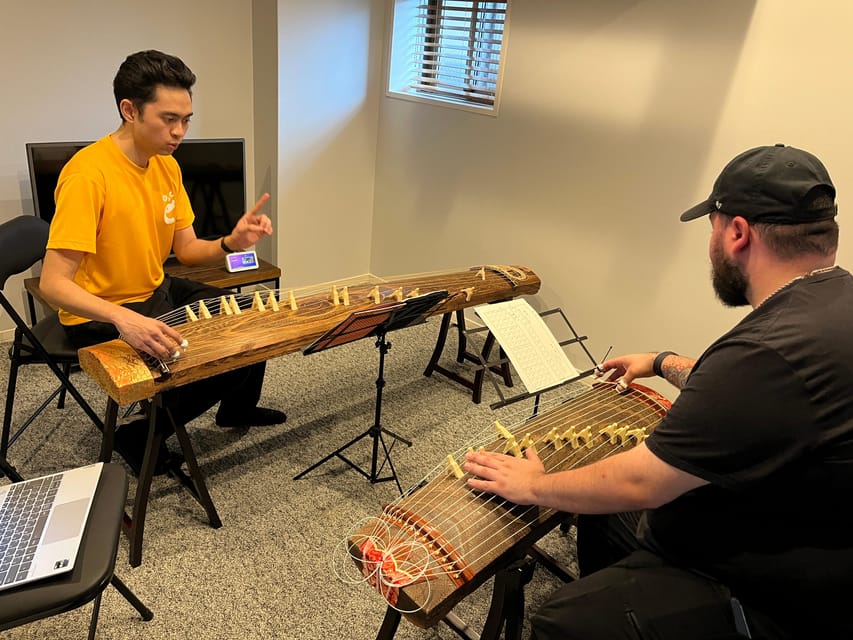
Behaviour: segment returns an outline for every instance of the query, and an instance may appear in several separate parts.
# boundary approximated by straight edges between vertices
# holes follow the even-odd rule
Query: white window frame
[[[393,98],[457,109],[494,116],[498,114],[504,70],[506,62],[509,22],[510,0],[504,0],[507,4],[502,37],[500,59],[495,86],[495,96],[492,104],[480,104],[472,101],[419,91],[412,84],[416,73],[414,61],[417,55],[417,44],[415,40],[417,33],[416,23],[421,5],[425,4],[428,0],[388,0],[386,70],[386,96]]]

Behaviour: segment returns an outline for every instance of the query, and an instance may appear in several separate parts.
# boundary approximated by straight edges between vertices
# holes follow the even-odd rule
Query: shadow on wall
[[[548,268],[564,268],[567,251],[580,265],[594,260],[603,283],[625,276],[622,257],[647,241],[674,247],[683,237],[676,218],[707,186],[706,151],[714,136],[756,3],[742,0],[665,2],[638,1],[553,3],[547,0],[528,0],[512,5],[502,100],[498,118],[389,99],[384,101],[380,135],[373,263],[376,273],[416,271],[433,267],[436,245],[442,254],[457,253],[464,263],[494,260],[497,249],[514,262],[529,262],[547,282]],[[666,257],[657,254],[654,260],[638,261],[636,278],[659,272]],[[406,235],[419,229],[419,247],[394,248],[392,240]]]
[[[285,269],[284,279],[287,286],[312,284],[347,277],[367,271],[369,263],[378,92],[380,87],[374,70],[379,68],[382,23],[384,12],[371,10],[366,4],[336,0],[337,7],[331,14],[329,8],[288,16],[287,38],[280,36],[278,175],[278,221],[279,265]]]

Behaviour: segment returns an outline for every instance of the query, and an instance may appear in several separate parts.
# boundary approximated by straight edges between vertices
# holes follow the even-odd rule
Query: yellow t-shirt
[[[108,135],[76,153],[62,169],[55,192],[56,210],[50,229],[47,248],[83,251],[84,255],[74,279],[77,284],[94,295],[117,304],[146,300],[164,279],[163,263],[171,251],[175,231],[192,225],[194,215],[182,184],[180,168],[172,156],[151,156],[148,168],[141,168],[129,159]],[[78,324],[88,320],[60,309],[60,321],[67,325]]]

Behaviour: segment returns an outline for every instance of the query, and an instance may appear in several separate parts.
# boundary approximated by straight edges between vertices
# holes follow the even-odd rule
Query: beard
[[[748,282],[745,276],[738,266],[724,256],[718,244],[713,248],[711,256],[712,278],[712,284],[717,297],[725,305],[729,307],[747,306],[750,304],[746,296]]]

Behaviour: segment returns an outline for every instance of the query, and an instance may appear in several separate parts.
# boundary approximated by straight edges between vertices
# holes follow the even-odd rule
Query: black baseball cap
[[[728,163],[717,179],[709,198],[684,212],[680,217],[680,221],[689,221],[716,211],[732,216],[740,216],[751,222],[783,224],[798,224],[830,219],[836,216],[837,206],[834,201],[836,192],[826,168],[815,156],[803,150],[781,144],[757,147],[741,153]],[[813,192],[819,188],[833,199],[832,206],[816,208],[809,205]]]

